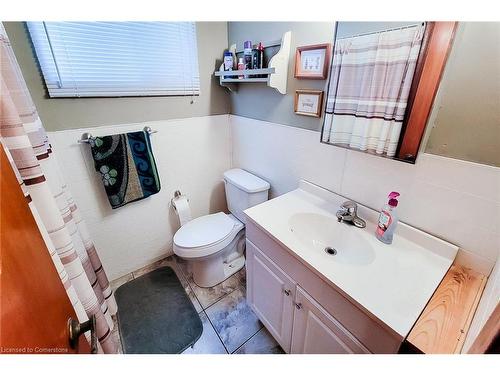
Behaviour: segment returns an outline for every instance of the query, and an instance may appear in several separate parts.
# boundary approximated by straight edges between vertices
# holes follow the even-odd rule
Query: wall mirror
[[[429,119],[421,149],[427,153],[484,164],[492,166],[500,167],[500,22],[459,22],[455,34],[452,48],[450,52]]]
[[[416,158],[452,41],[456,26],[456,22],[431,22],[416,21],[412,22],[337,22],[332,61],[328,86],[324,120],[321,136],[321,142],[385,157],[414,163]]]

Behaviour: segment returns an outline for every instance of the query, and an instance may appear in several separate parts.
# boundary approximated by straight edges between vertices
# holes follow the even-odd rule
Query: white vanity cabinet
[[[251,242],[247,240],[247,296],[248,302],[252,309],[281,346],[285,352],[296,354],[302,353],[317,354],[369,353],[369,352],[360,342],[316,301],[280,268]]]
[[[252,309],[281,346],[285,352],[289,353],[290,351],[293,317],[294,301],[296,289],[296,283],[291,279],[278,267],[255,247],[251,242],[247,241],[247,258],[246,262],[247,272],[247,299]]]
[[[369,352],[353,335],[301,288],[297,286],[295,302],[296,309],[294,313],[291,349],[291,354],[361,354]]]

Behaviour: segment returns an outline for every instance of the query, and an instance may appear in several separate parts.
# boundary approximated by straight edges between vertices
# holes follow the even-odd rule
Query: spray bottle
[[[388,196],[389,199],[387,204],[384,205],[381,210],[375,234],[377,238],[382,242],[387,244],[391,244],[393,240],[393,235],[397,225],[398,219],[396,213],[396,208],[398,204],[397,198],[401,195],[397,192],[391,192]]]

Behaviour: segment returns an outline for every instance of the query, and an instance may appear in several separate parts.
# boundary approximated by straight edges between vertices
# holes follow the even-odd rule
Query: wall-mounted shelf
[[[275,68],[265,68],[261,69],[242,70],[230,71],[216,71],[215,75],[220,77],[220,83],[239,83],[246,82],[244,83],[253,82],[268,82],[270,75],[275,73]],[[262,76],[265,75],[265,77],[256,77],[256,75]],[[237,77],[242,76],[242,79]]]
[[[220,67],[214,74],[219,77],[220,85],[227,88],[231,91],[237,91],[238,84],[243,83],[267,83],[267,86],[272,87],[282,94],[286,94],[286,89],[288,74],[288,64],[290,56],[291,31],[284,33],[281,41],[264,43],[264,48],[275,47],[279,47],[279,51],[270,58],[267,68],[246,70],[225,71],[222,63]],[[236,44],[234,44],[228,49],[235,54],[242,52],[236,50]],[[246,77],[239,79],[237,76],[243,75]],[[258,75],[261,77],[252,77]]]
[[[244,78],[242,79],[232,78],[221,79],[221,83],[250,83],[248,82],[259,83],[265,82],[267,83],[269,79],[267,78]]]

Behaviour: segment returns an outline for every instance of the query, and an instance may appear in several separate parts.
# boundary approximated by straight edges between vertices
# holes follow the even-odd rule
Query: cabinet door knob
[[[290,296],[291,292],[291,290],[289,289],[284,289],[283,292],[286,296]]]
[[[296,301],[295,306],[297,309],[301,309],[302,308],[302,304],[301,303],[297,303]]]

